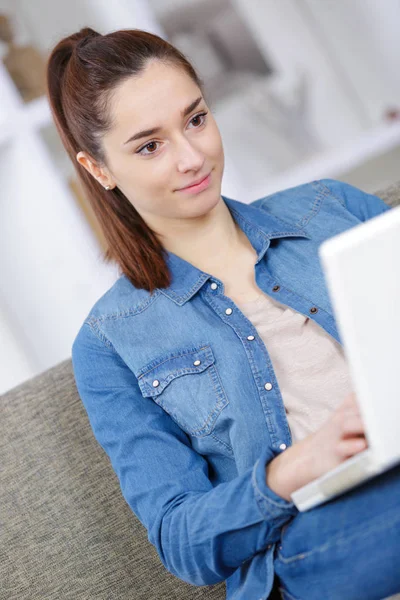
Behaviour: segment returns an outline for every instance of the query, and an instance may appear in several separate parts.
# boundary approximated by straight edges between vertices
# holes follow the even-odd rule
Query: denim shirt
[[[152,292],[135,288],[123,274],[92,307],[77,334],[72,347],[72,364],[78,392],[88,415],[95,438],[107,454],[118,477],[124,499],[147,530],[149,538],[167,571],[195,586],[211,585],[225,580],[228,600],[266,600],[274,583],[274,551],[284,524],[297,514],[295,505],[276,494],[266,483],[266,465],[293,443],[278,383],[267,349],[255,328],[224,291],[224,282],[168,251],[167,263],[173,278],[170,287]],[[341,344],[317,251],[322,241],[390,209],[382,199],[336,180],[322,179],[281,191],[248,204],[222,196],[232,215],[257,252],[255,280],[259,289],[313,320]]]

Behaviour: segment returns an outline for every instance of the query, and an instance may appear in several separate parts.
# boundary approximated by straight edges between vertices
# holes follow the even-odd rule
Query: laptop
[[[356,454],[322,476],[293,492],[291,498],[299,511],[306,511],[335,497],[400,463],[400,206],[397,206],[326,240],[319,247],[318,252],[343,349],[365,430],[368,448]]]

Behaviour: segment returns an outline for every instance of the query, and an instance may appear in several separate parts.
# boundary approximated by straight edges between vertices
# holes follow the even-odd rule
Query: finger
[[[360,416],[356,415],[352,415],[343,421],[342,426],[342,437],[348,437],[352,435],[363,434],[365,433],[365,427],[363,422]]]
[[[352,391],[352,392],[346,395],[344,399],[344,403],[348,403],[350,404],[355,402],[356,396],[354,391]]]
[[[344,403],[338,407],[338,412],[339,412],[346,415],[347,416],[356,415],[360,415],[360,408],[358,403],[354,402],[350,403],[346,402]]]
[[[346,396],[341,406],[345,409],[352,407],[357,407],[358,409],[358,401],[355,392],[352,392]]]
[[[341,412],[343,419],[349,419],[353,417],[360,417],[361,419],[361,414],[359,408],[354,406],[355,407],[350,407],[346,409],[341,411]]]
[[[367,440],[363,437],[361,438],[356,438],[340,440],[337,446],[337,454],[342,457],[349,457],[361,451],[366,449],[368,446]]]
[[[336,409],[339,412],[350,410],[352,410],[356,407],[358,406],[351,394],[347,396],[345,397],[341,403],[339,403]]]

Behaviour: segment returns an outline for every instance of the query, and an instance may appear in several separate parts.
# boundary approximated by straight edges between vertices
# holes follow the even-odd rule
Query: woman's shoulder
[[[265,210],[276,216],[288,221],[304,222],[318,213],[323,206],[325,211],[335,212],[339,206],[360,221],[364,221],[390,209],[390,206],[377,196],[346,182],[330,178],[322,178],[280,190],[251,202],[252,206]]]
[[[157,290],[151,295],[147,290],[136,288],[124,273],[94,302],[87,315],[86,320],[103,320],[109,318],[115,318],[119,316],[124,316],[132,311],[139,310],[143,303],[147,302],[157,296]]]
[[[93,304],[84,318],[74,340],[73,345],[76,349],[77,343],[89,338],[93,340],[97,337],[100,342],[107,344],[107,339],[102,337],[101,332],[103,323],[108,320],[121,318],[138,313],[143,310],[148,303],[153,301],[160,293],[156,290],[152,295],[146,290],[136,288],[130,281],[124,273],[93,303]]]
[[[281,207],[288,204],[301,210],[302,205],[312,203],[323,197],[332,197],[344,205],[344,198],[346,191],[351,193],[351,188],[355,191],[361,191],[356,188],[336,179],[324,178],[303,183],[276,191],[260,198],[251,203],[255,207],[267,209],[272,208],[275,206]]]

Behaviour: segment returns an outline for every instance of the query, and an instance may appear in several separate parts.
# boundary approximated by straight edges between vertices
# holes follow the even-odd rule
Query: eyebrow
[[[137,140],[141,138],[150,136],[160,131],[163,127],[158,126],[153,128],[141,131],[137,133],[132,136],[126,141],[122,144],[125,145],[132,141]],[[181,112],[181,116],[184,117],[186,116],[195,109],[203,98],[204,97],[200,96],[183,110]]]

